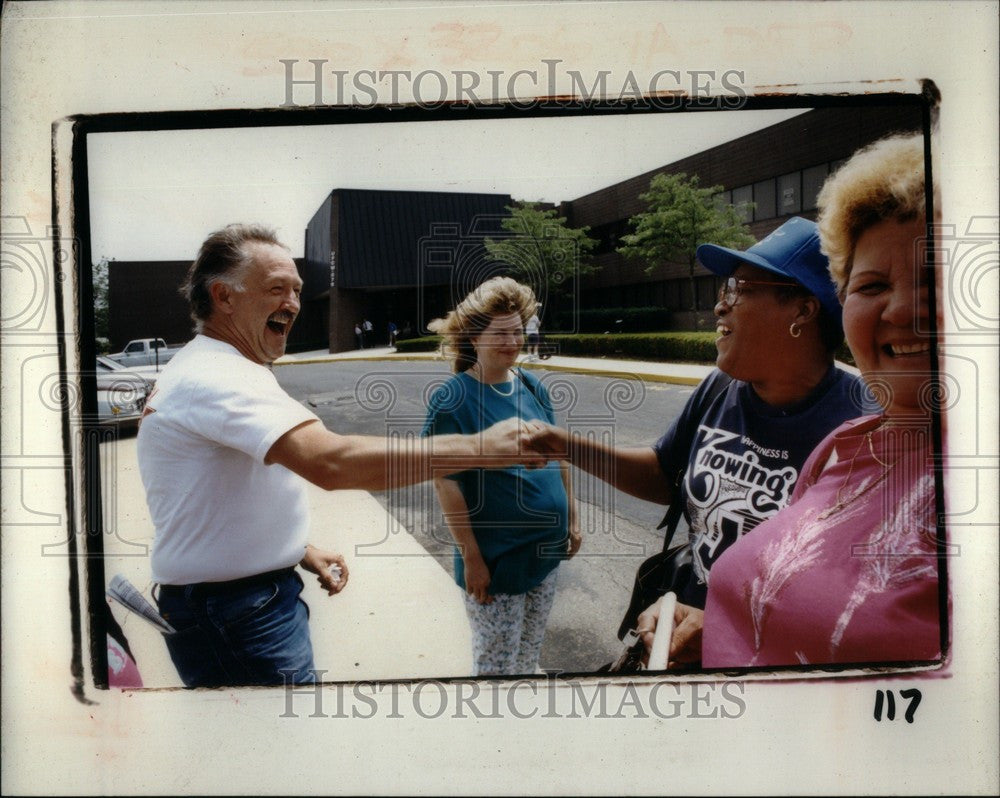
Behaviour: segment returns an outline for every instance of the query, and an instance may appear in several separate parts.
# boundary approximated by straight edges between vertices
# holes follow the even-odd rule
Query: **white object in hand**
[[[674,626],[674,614],[677,600],[676,593],[668,592],[658,600],[659,615],[649,658],[649,670],[662,670],[668,667],[669,650]]]
[[[331,576],[335,582],[339,582],[342,577],[342,570],[338,564],[335,563],[330,565],[329,572]]]

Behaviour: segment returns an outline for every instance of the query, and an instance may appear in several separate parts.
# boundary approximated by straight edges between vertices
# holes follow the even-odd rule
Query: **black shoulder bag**
[[[620,659],[610,666],[611,671],[635,670],[642,652],[642,644],[634,633],[638,623],[638,615],[669,591],[680,595],[693,575],[693,554],[689,541],[670,547],[670,543],[683,512],[683,502],[680,488],[684,473],[680,471],[674,478],[674,497],[658,529],[665,529],[663,549],[645,560],[638,568],[630,601],[618,631],[618,638],[627,645]],[[699,406],[692,417],[701,421],[712,402],[731,384],[731,379],[720,379],[701,397]],[[692,423],[685,432],[690,432],[684,449],[689,451],[694,442],[697,425]]]

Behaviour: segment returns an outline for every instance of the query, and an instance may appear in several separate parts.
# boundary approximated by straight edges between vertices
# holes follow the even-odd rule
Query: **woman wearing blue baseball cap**
[[[755,393],[771,406],[782,406],[806,397],[831,369],[834,352],[842,342],[841,309],[829,271],[827,258],[820,252],[816,223],[795,216],[745,252],[710,244],[701,245],[696,252],[701,264],[725,280],[716,306],[718,367],[728,375],[752,383]]]
[[[636,618],[652,596],[673,589],[682,605],[703,608],[713,562],[735,541],[787,505],[802,465],[812,450],[834,427],[863,413],[865,392],[859,378],[834,366],[834,352],[843,340],[839,305],[814,222],[793,217],[765,239],[744,252],[708,244],[698,248],[698,257],[707,268],[725,279],[716,305],[718,368],[704,380],[663,436],[652,447],[615,447],[551,426],[537,432],[533,441],[633,496],[672,506],[665,519],[667,544],[682,512],[689,526],[687,549],[670,557],[679,568],[665,569],[641,567],[631,605],[618,635],[623,638],[632,625],[649,645],[656,616],[652,606]],[[700,613],[690,613],[676,631],[672,662],[691,662],[700,656]]]

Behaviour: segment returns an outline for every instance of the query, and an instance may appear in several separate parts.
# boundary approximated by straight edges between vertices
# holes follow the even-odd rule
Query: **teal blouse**
[[[519,594],[534,588],[564,559],[568,534],[568,502],[559,462],[551,460],[544,468],[530,469],[520,466],[502,469],[470,469],[449,477],[458,483],[468,508],[472,531],[491,575],[490,594]],[[492,386],[483,384],[467,373],[455,375],[431,396],[423,434],[476,433],[499,421],[512,417],[556,423],[546,389],[534,375],[518,370],[518,379]],[[463,559],[456,545],[454,556],[455,582],[465,588]]]

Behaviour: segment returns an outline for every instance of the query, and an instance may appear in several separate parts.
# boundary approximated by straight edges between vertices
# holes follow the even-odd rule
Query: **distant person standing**
[[[356,340],[356,345],[358,349],[364,349],[364,340],[362,328],[360,324],[356,323],[354,327],[354,332]]]
[[[537,360],[539,353],[540,329],[541,323],[537,314],[542,304],[538,304],[530,317],[525,324],[525,332],[528,355],[526,360]]]
[[[394,321],[389,320],[387,329],[388,331],[388,341],[390,347],[394,347],[396,343],[396,339],[398,331],[398,328]]]
[[[373,341],[373,332],[374,328],[372,322],[366,318],[362,323],[362,329],[363,333],[362,338],[362,348],[366,348]]]

